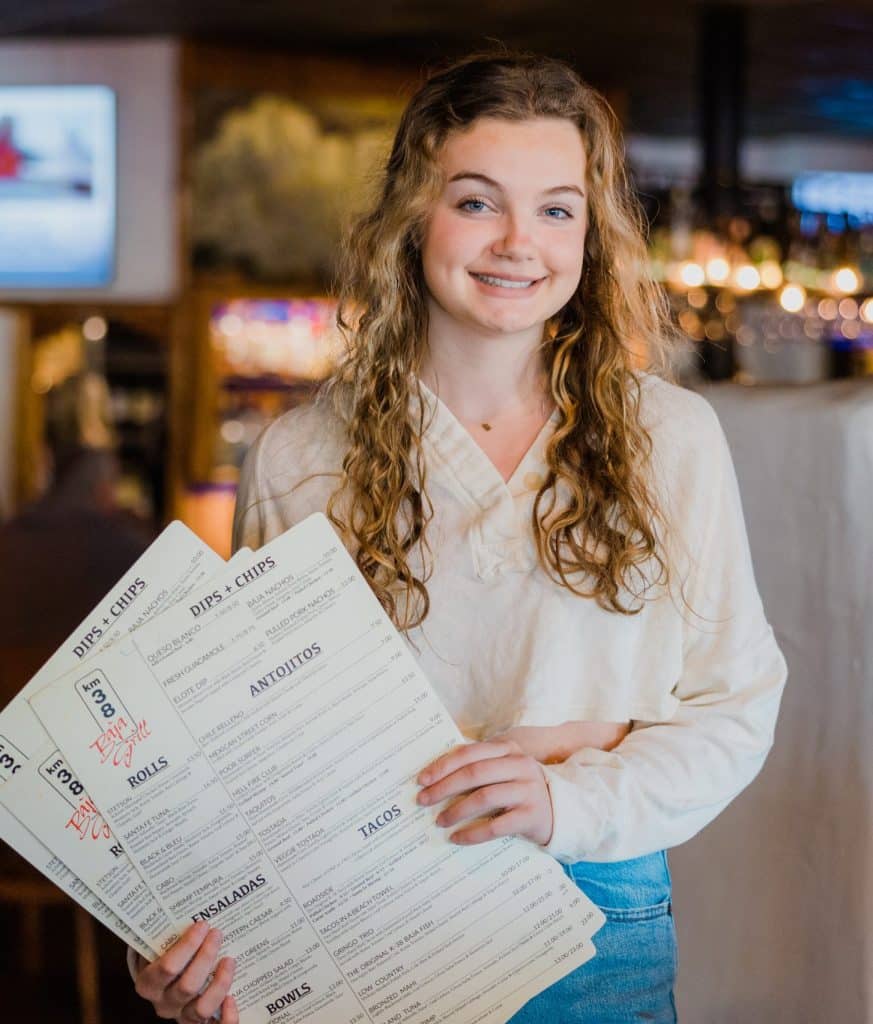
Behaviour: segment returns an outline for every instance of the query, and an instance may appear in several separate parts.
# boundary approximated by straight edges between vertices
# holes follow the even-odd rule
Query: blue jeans
[[[671,897],[671,880],[664,851],[631,860],[611,863],[578,862],[564,867],[565,872],[606,915],[606,924],[593,936],[597,956],[531,1000],[511,1020],[510,1024],[632,1024],[644,1021],[650,1024],[673,1024],[677,1021],[673,992],[676,969],[676,944]]]

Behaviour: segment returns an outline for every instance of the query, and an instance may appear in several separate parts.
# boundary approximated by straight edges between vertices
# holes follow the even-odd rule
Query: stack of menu
[[[181,524],[173,523],[0,715],[0,836],[147,960],[165,951],[192,921],[205,920],[223,932],[222,954],[236,958],[234,991],[243,1024],[384,1022],[501,1024],[539,992],[594,956],[592,936],[604,921],[599,910],[577,890],[551,856],[515,836],[472,846],[455,846],[432,821],[439,808],[418,807],[416,775],[428,762],[464,740],[326,518],[316,513],[257,552],[240,551],[226,564]]]

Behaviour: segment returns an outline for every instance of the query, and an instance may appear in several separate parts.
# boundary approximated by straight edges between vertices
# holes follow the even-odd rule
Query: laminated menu
[[[238,962],[233,988],[244,1024],[267,1022],[505,1022],[529,999],[595,954],[591,937],[604,921],[598,909],[577,890],[554,860],[529,842],[511,837],[473,846],[455,846],[432,821],[437,809],[418,807],[416,777],[424,764],[464,740],[324,515],[313,515],[254,554],[244,555],[208,582],[83,664],[30,696],[31,705],[54,741],[70,778],[81,789],[176,931],[199,919],[222,928],[223,949]]]
[[[45,868],[47,858],[63,866],[81,891],[90,890],[103,908],[99,916],[115,931],[148,958],[167,949],[179,935],[104,819],[25,699],[63,671],[105,649],[206,580],[225,562],[178,522],[167,529],[0,715],[0,727],[26,753],[0,788],[0,804],[30,832],[24,848],[12,843],[32,864],[55,880]],[[0,821],[0,836],[8,822],[8,813]],[[239,552],[235,559],[243,559],[251,552]]]
[[[176,934],[137,871],[125,873],[126,854],[113,843],[112,864],[100,874],[100,882],[87,882],[61,853],[58,844],[47,846],[29,826],[29,801],[25,801],[21,821],[3,800],[30,772],[38,771],[37,799],[56,799],[59,789],[71,807],[85,805],[88,796],[80,791],[51,740],[26,699],[50,681],[128,633],[166,605],[171,604],[193,586],[206,580],[224,561],[178,521],[169,526],[0,714],[0,838],[101,922],[144,956],[151,956]],[[149,930],[165,942],[151,942],[145,932]],[[125,889],[118,883],[122,874],[129,883]]]

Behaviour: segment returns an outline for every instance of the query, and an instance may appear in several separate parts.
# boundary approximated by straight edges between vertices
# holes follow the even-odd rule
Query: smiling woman
[[[583,263],[586,226],[585,181],[586,155],[578,129],[566,120],[548,117],[516,122],[482,117],[468,130],[448,137],[439,158],[447,184],[432,209],[421,255],[431,334],[440,333],[440,344],[428,346],[419,374],[437,392],[441,378],[451,386],[452,374],[443,372],[446,363],[472,367],[496,341],[501,351],[492,353],[508,368],[516,362],[541,375],[541,362],[530,363],[529,353],[537,352],[542,339],[542,324],[567,303],[579,285]],[[506,480],[510,477],[551,413],[547,382],[522,372],[517,382],[492,375],[490,389],[443,396],[458,419],[468,427]],[[489,439],[476,435],[479,430],[489,433],[500,430]]]
[[[432,75],[412,98],[400,122],[376,206],[357,223],[345,246],[340,321],[348,342],[347,356],[314,402],[290,411],[268,427],[246,458],[235,517],[234,545],[257,547],[316,511],[327,512],[372,589],[406,637],[467,742],[420,768],[418,800],[453,844],[483,843],[514,834],[547,850],[603,909],[608,923],[596,936],[597,956],[527,1003],[513,1023],[622,1024],[634,1020],[674,1022],[675,939],[665,851],[701,830],[759,771],[770,745],[786,669],[758,598],[729,451],[707,403],[658,377],[659,356],[673,341],[663,298],[647,274],[641,215],[628,185],[616,120],[604,100],[561,61],[503,53],[471,57]],[[238,1024],[229,989],[233,966],[217,962],[217,940],[195,926],[163,957],[138,971],[137,988],[163,1015],[194,1022],[222,1008],[222,1024]]]
[[[552,475],[536,498],[534,539],[547,572],[563,586],[622,612],[632,610],[641,586],[669,576],[655,537],[656,500],[639,460],[650,445],[635,397],[634,365],[658,369],[674,339],[664,297],[648,275],[641,211],[628,185],[617,121],[603,98],[558,61],[498,55],[464,61],[430,79],[409,104],[399,124],[377,208],[357,222],[345,246],[339,279],[342,285],[341,321],[349,342],[348,358],[325,388],[340,418],[350,419],[350,446],[341,484],[328,509],[338,527],[351,533],[358,563],[392,615],[400,611],[398,625],[414,628],[427,613],[426,565],[413,572],[406,555],[427,557],[428,492],[411,487],[404,463],[423,473],[421,431],[408,422],[409,401],[426,406],[425,384],[469,430],[507,482],[555,407],[563,418],[544,454]],[[563,517],[557,511],[555,483],[572,497]],[[349,520],[340,504],[351,503],[356,514]],[[583,521],[586,543],[578,543]],[[616,512],[622,528],[612,529]]]
[[[565,120],[545,117],[512,123],[484,117],[471,128],[448,139],[440,156],[447,183],[431,214],[422,254],[423,276],[429,292],[429,321],[433,327],[446,329],[451,320],[478,334],[496,331],[518,335],[518,345],[529,350],[541,341],[542,324],[569,301],[579,284],[582,270],[586,227],[585,187],[586,153],[577,127]]]

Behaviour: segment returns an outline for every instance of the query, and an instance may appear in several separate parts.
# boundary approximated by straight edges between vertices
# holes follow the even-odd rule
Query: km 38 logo
[[[133,717],[123,703],[103,672],[98,669],[88,676],[78,680],[74,685],[77,692],[92,716],[101,728],[106,729],[118,716],[124,716],[129,722],[133,721]]]

